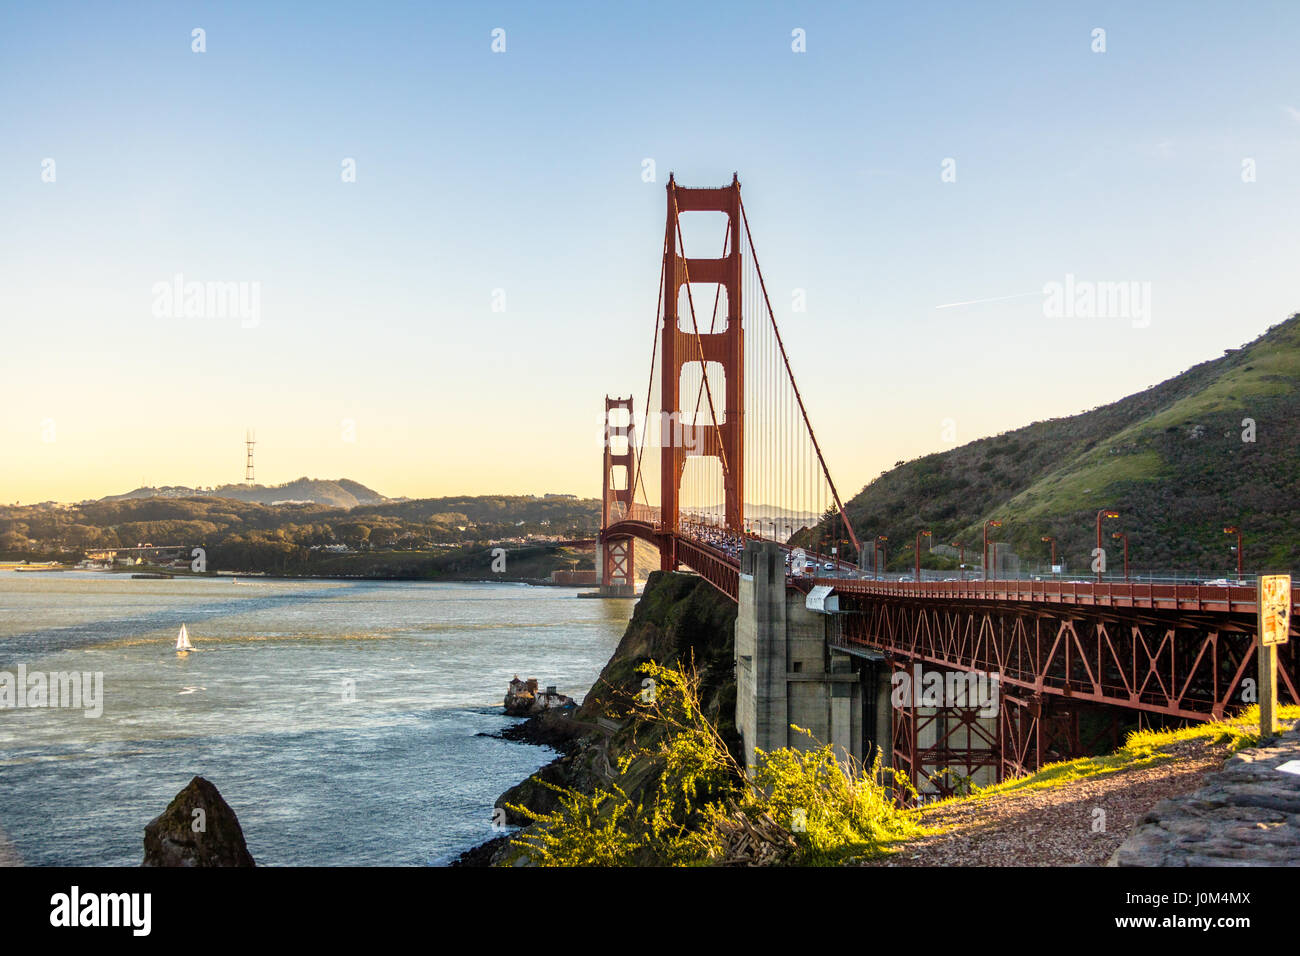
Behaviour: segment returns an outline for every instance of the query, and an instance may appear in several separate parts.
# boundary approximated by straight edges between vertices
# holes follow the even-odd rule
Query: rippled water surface
[[[492,835],[491,807],[498,794],[552,758],[550,751],[484,736],[510,724],[499,706],[508,680],[516,672],[581,698],[616,645],[631,613],[632,601],[579,600],[572,590],[505,584],[371,583],[209,579],[133,580],[127,576],[92,572],[0,573],[0,672],[103,672],[103,715],[94,719],[75,709],[0,709],[0,836],[25,864],[139,864],[144,827],[195,774],[211,779],[236,812],[259,865],[439,864]],[[178,656],[173,643],[183,621],[197,651]]]

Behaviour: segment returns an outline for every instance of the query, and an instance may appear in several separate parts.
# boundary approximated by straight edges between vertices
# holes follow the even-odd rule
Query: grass
[[[1293,391],[1300,378],[1300,329],[1287,328],[1267,342],[1256,342],[1237,366],[1223,369],[1212,382],[1194,393],[1098,442],[1097,446],[1033,483],[1007,505],[1010,510],[1023,518],[1039,514],[1054,515],[1086,508],[1105,498],[1107,488],[1125,481],[1146,481],[1169,477],[1167,466],[1155,450],[1144,449],[1116,456],[1108,453],[1108,448],[1142,447],[1169,428],[1184,428],[1192,424],[1203,423],[1214,414],[1232,410],[1245,414],[1259,399]]]
[[[1036,482],[1000,510],[1024,520],[1039,514],[1055,515],[1091,507],[1098,501],[1106,498],[1105,490],[1120,482],[1158,480],[1166,471],[1162,457],[1155,451],[1145,451],[1134,454],[1100,457],[1095,452],[1089,454],[1094,460],[1076,461]]]
[[[1111,440],[1115,445],[1157,433],[1167,428],[1198,422],[1217,412],[1249,409],[1252,399],[1290,392],[1300,378],[1300,337],[1295,329],[1286,329],[1284,334],[1267,343],[1259,343],[1251,349],[1247,360],[1237,367],[1225,370],[1213,383],[1195,394],[1176,402],[1162,411],[1117,433]]]

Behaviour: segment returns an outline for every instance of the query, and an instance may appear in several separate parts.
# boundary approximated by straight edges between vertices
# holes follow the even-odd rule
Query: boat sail
[[[183,622],[178,635],[175,648],[178,652],[191,651],[195,649],[190,641],[186,626]]]

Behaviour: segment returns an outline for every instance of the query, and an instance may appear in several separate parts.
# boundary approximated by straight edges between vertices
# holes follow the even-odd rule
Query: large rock
[[[1300,775],[1281,771],[1277,768],[1300,760],[1300,729],[1295,729],[1254,749],[1243,750],[1227,760],[1221,772],[1207,776],[1200,790],[1158,802],[1139,822],[1109,860],[1110,866],[1300,866]]]
[[[164,812],[145,827],[143,867],[251,867],[255,865],[249,852],[237,817],[213,784],[197,775],[170,803]]]

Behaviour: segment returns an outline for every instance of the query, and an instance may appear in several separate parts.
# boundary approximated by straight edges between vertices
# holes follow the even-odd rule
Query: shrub
[[[888,852],[889,844],[923,832],[913,815],[900,809],[894,798],[897,792],[915,796],[908,783],[880,766],[841,765],[831,745],[758,751],[753,774],[744,768],[700,709],[700,679],[693,667],[667,668],[650,661],[639,670],[651,680],[653,691],[633,708],[633,734],[646,742],[621,756],[618,767],[620,780],[651,766],[655,775],[636,800],[616,782],[589,795],[546,783],[561,795],[560,809],[543,815],[518,806],[509,807],[534,824],[512,841],[518,852],[539,865],[702,865],[724,861],[727,824],[739,818],[764,821],[780,829],[780,845],[794,847],[781,862],[817,865]],[[811,733],[795,727],[812,742]]]

